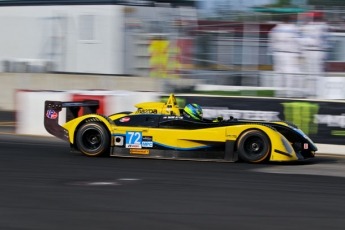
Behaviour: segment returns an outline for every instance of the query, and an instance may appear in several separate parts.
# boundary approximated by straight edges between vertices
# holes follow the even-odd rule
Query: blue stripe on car
[[[195,150],[209,148],[212,146],[202,146],[187,148],[181,148],[173,146],[166,145],[161,143],[155,142],[154,143],[154,144],[159,145],[163,147],[164,147],[177,150]]]

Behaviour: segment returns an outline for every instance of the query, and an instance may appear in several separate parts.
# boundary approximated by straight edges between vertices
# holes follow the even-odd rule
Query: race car
[[[292,123],[285,121],[271,121],[241,120],[232,117],[228,120],[202,120],[198,121],[187,119],[182,115],[183,109],[178,106],[175,97],[172,93],[166,102],[146,102],[135,105],[136,111],[129,111],[113,114],[108,116],[95,113],[99,105],[98,101],[63,102],[59,101],[45,101],[44,124],[47,131],[51,134],[70,143],[71,150],[80,152],[90,157],[103,156],[133,157],[167,159],[202,160],[210,160],[217,161],[259,163],[269,161],[276,161],[280,162],[305,160],[314,157],[317,148],[311,139]],[[61,126],[58,122],[59,112],[66,107],[66,123]],[[84,115],[78,116],[78,111],[82,109]]]

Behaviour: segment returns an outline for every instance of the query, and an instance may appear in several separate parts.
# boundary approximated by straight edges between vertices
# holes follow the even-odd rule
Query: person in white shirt
[[[292,16],[284,16],[282,22],[277,24],[269,33],[269,49],[273,57],[273,61],[274,71],[276,72],[276,76],[281,79],[275,79],[275,82],[283,83],[282,87],[286,87],[286,92],[285,96],[290,97],[301,97],[301,90],[295,90],[299,88],[304,88],[300,81],[300,61],[299,63],[301,49],[300,42],[300,32],[299,28],[292,20]]]
[[[329,39],[329,28],[326,22],[323,21],[323,12],[310,12],[306,14],[307,18],[307,22],[302,25],[301,28],[302,35],[301,39],[302,43],[302,55],[304,60],[302,68],[307,74],[307,78],[308,80],[307,85],[309,89],[309,97],[315,97],[318,91],[317,84],[318,78],[325,76],[325,63],[328,53],[330,43],[328,37]]]

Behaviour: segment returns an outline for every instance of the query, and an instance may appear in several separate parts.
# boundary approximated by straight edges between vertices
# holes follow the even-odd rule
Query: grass
[[[224,96],[248,96],[267,97],[274,97],[275,95],[275,91],[273,90],[242,90],[238,91],[195,91],[192,93],[199,94],[215,95]]]

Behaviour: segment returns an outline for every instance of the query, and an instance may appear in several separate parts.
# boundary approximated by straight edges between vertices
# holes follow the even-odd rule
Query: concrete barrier
[[[44,135],[50,135],[45,129],[43,122],[44,112],[44,101],[49,99],[50,100],[65,101],[70,99],[70,94],[65,92],[40,91],[18,90],[15,95],[16,115],[16,125],[15,132],[18,134]],[[59,124],[65,123],[66,112],[65,110],[61,112],[59,118]]]
[[[345,145],[336,145],[326,144],[316,143],[316,145],[318,148],[317,154],[329,154],[340,155],[344,155],[345,157]]]

